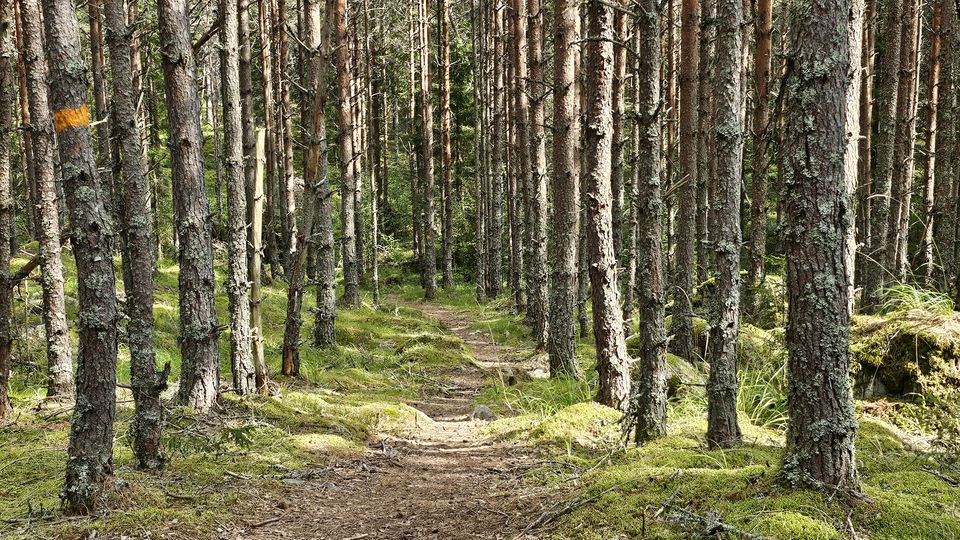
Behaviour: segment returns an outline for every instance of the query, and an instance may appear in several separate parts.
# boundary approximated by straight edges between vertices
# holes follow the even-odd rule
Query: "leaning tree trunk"
[[[713,259],[716,278],[716,302],[714,319],[711,323],[710,373],[707,386],[708,412],[707,445],[711,447],[730,447],[739,443],[742,436],[737,420],[737,351],[739,324],[740,290],[740,251],[741,245],[740,212],[744,122],[742,76],[744,67],[742,49],[743,4],[741,0],[719,0],[717,6],[716,29],[716,55],[717,73],[715,138],[717,159],[716,190],[712,205],[715,216],[715,230],[712,236],[714,252]]]
[[[143,145],[134,96],[130,30],[123,0],[105,0],[104,4],[111,77],[113,88],[112,102],[118,146],[120,150],[122,183],[117,179],[117,187],[123,191],[123,228],[126,250],[123,255],[125,270],[129,277],[129,288],[126,292],[126,309],[129,320],[126,333],[130,356],[131,383],[135,405],[135,413],[131,430],[133,437],[133,451],[139,467],[146,469],[158,469],[164,464],[160,439],[163,414],[160,394],[166,387],[167,366],[163,372],[157,371],[153,335],[154,273],[153,229],[150,200],[151,194]]]
[[[218,327],[214,305],[214,277],[210,209],[204,182],[203,147],[189,20],[189,4],[184,0],[161,0],[158,4],[158,22],[161,46],[164,51],[162,62],[168,118],[175,221],[178,240],[180,326],[181,378],[177,401],[202,413],[208,412],[216,404],[219,384]]]
[[[354,121],[351,108],[351,99],[350,42],[346,14],[346,0],[334,0],[334,27],[337,46],[335,58],[338,88],[340,129],[339,136],[341,176],[341,201],[342,251],[344,286],[343,303],[350,307],[359,307],[360,302],[359,285],[359,274],[355,235],[360,231],[356,230],[354,217],[357,179],[354,175],[353,161],[357,159],[353,143]]]
[[[117,340],[117,310],[112,250],[113,230],[96,167],[87,103],[87,73],[80,55],[80,32],[73,3],[68,0],[55,0],[44,3],[44,18],[49,62],[50,94],[67,205],[73,230],[72,237],[77,270],[78,317],[76,321],[80,344],[77,366],[77,405],[72,418],[63,498],[70,513],[91,513],[98,504],[104,481],[112,474],[113,430],[115,411]],[[28,0],[31,10],[37,6]]]
[[[548,346],[551,376],[568,375],[580,376],[575,359],[575,326],[574,321],[577,292],[577,275],[578,269],[580,166],[578,152],[580,135],[579,102],[576,90],[576,78],[579,55],[574,46],[580,38],[580,21],[577,3],[566,0],[556,0],[554,14],[554,131],[552,187],[553,191],[551,262],[549,336]]]
[[[858,489],[854,444],[856,425],[849,381],[849,327],[847,275],[845,252],[846,233],[851,217],[845,174],[847,95],[850,65],[861,61],[850,56],[847,24],[849,1],[839,0],[813,5],[792,4],[789,12],[791,79],[785,88],[786,148],[803,148],[807,151],[785,153],[785,235],[788,300],[787,344],[789,357],[788,402],[790,417],[782,475],[789,484],[814,487],[827,486],[849,489]]]
[[[41,6],[31,1],[21,3],[21,17],[25,50],[23,57],[27,79],[31,124],[30,129],[34,157],[33,168],[38,200],[32,201],[35,207],[35,221],[39,226],[39,241],[44,321],[48,367],[47,382],[47,398],[72,400],[74,395],[71,347],[66,317],[63,264],[61,258],[61,231],[58,198],[55,176],[55,143],[47,85],[45,51],[42,37]]]
[[[12,284],[9,278],[11,254],[11,236],[13,221],[13,200],[11,190],[11,137],[15,130],[12,109],[15,94],[14,77],[15,52],[14,45],[14,0],[0,0],[0,20],[6,22],[0,24],[0,420],[5,418],[13,411],[9,396],[9,378],[11,370],[12,337],[11,330],[12,304]]]
[[[662,61],[659,52],[659,37],[662,5],[658,0],[643,0],[636,23],[637,49],[650,52],[636,58],[635,88],[636,124],[635,130],[636,146],[635,166],[638,170],[631,203],[637,219],[636,259],[636,293],[639,309],[639,337],[640,348],[634,385],[630,420],[633,425],[635,441],[639,443],[663,436],[666,432],[666,335],[664,323],[665,302],[662,254],[662,228],[664,209],[661,187],[661,123],[660,72]]]
[[[234,389],[239,396],[254,392],[256,387],[255,371],[251,349],[251,337],[246,225],[247,207],[245,184],[243,146],[244,129],[241,112],[239,32],[238,27],[238,9],[236,0],[222,0],[220,4],[222,21],[220,32],[220,59],[223,114],[225,173],[227,196],[227,244],[228,266],[227,291],[229,299],[230,337],[230,361]]]
[[[307,76],[309,94],[313,96],[309,125],[308,155],[306,163],[304,200],[306,204],[300,235],[296,242],[297,249],[292,254],[283,347],[283,374],[290,376],[299,375],[300,366],[299,353],[302,302],[307,255],[311,245],[316,245],[316,232],[325,233],[332,230],[329,202],[326,202],[326,212],[319,212],[318,207],[328,199],[327,154],[325,120],[325,110],[327,90],[326,78],[330,46],[330,23],[333,13],[331,1],[327,2],[326,21],[321,20],[320,3],[316,0],[306,0],[304,7],[304,42],[311,51]],[[326,273],[329,269],[326,260],[321,260],[321,287],[324,295],[336,294],[325,285],[330,278]],[[320,257],[332,256],[332,250],[320,245],[323,252]],[[320,301],[336,300],[321,296]],[[316,219],[318,212],[321,220]],[[320,242],[327,240],[321,237]]]
[[[694,232],[696,221],[698,116],[697,105],[698,101],[699,45],[699,0],[683,0],[681,8],[681,57],[685,60],[680,67],[680,147],[678,191],[679,205],[676,221],[673,308],[670,332],[673,336],[671,348],[676,355],[692,361],[694,353],[693,347],[692,304],[694,273]]]
[[[623,411],[627,408],[630,388],[630,359],[626,349],[617,278],[617,262],[613,247],[611,204],[611,163],[612,141],[613,19],[613,9],[599,0],[591,0],[587,5],[589,34],[597,39],[587,44],[586,72],[589,76],[586,97],[585,124],[585,159],[587,186],[587,247],[592,295],[593,322],[597,353],[597,369],[599,376],[598,402]]]

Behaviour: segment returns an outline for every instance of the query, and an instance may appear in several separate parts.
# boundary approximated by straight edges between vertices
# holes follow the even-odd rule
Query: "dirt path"
[[[377,450],[358,461],[336,465],[321,481],[287,488],[282,494],[266,494],[257,505],[257,522],[251,519],[224,532],[221,538],[315,538],[345,540],[376,539],[505,539],[518,537],[525,527],[542,512],[545,502],[542,491],[523,485],[524,474],[535,461],[526,448],[497,443],[481,433],[486,422],[470,420],[474,400],[483,384],[484,370],[504,365],[508,359],[502,357],[506,350],[492,343],[487,335],[471,333],[464,315],[433,304],[421,303],[413,305],[439,321],[467,344],[478,366],[466,366],[444,374],[453,388],[442,395],[408,403],[434,420],[420,425],[420,429],[404,436],[385,438],[374,446]],[[282,517],[276,522],[264,523],[274,517]],[[398,297],[390,300],[404,304]],[[528,534],[519,538],[536,538]]]

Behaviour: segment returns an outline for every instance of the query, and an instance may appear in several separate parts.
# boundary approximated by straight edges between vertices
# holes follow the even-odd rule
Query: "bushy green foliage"
[[[882,290],[880,307],[878,311],[883,314],[892,314],[905,313],[912,310],[921,310],[938,315],[945,316],[952,315],[955,306],[951,297],[947,294],[909,284],[898,284]]]

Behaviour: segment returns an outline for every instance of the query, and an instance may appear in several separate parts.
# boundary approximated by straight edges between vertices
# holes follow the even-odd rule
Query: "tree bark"
[[[444,288],[452,287],[454,282],[453,271],[453,230],[452,155],[451,138],[452,122],[451,101],[450,58],[450,27],[449,0],[439,0],[441,44],[441,143],[442,196],[443,210],[442,223],[443,273],[442,284]]]
[[[332,230],[329,202],[326,202],[326,212],[318,212],[318,207],[328,199],[329,182],[327,175],[326,117],[325,112],[327,89],[326,79],[330,47],[330,24],[333,12],[333,1],[327,0],[326,21],[321,19],[319,0],[305,0],[304,42],[311,52],[307,76],[308,94],[313,96],[309,126],[310,134],[305,174],[305,209],[300,235],[296,242],[297,250],[292,253],[283,349],[283,374],[289,376],[298,376],[300,368],[299,351],[301,323],[301,312],[307,254],[311,245],[316,245],[318,231],[322,234]],[[327,261],[321,261],[322,287],[329,282]],[[322,246],[322,257],[330,257],[333,251]],[[324,295],[335,294],[335,290],[327,290]],[[320,237],[318,241],[323,242],[327,239]],[[326,296],[319,300],[328,300]]]
[[[716,120],[713,137],[716,142],[717,164],[717,188],[712,203],[715,214],[715,229],[712,243],[717,296],[714,317],[711,323],[710,373],[707,386],[708,412],[707,444],[711,447],[731,447],[740,443],[742,436],[737,420],[737,368],[740,298],[740,250],[741,244],[740,211],[744,121],[743,100],[743,41],[741,28],[744,17],[742,0],[718,0],[716,23]]]
[[[11,326],[13,291],[9,278],[11,257],[11,236],[13,221],[13,200],[11,190],[11,137],[15,130],[12,108],[15,92],[14,79],[15,49],[14,0],[0,0],[0,42],[0,419],[6,418],[13,410],[9,395],[9,380],[11,372],[12,339]]]
[[[935,174],[939,132],[938,118],[940,98],[940,80],[943,62],[942,40],[943,34],[943,13],[945,0],[936,0],[933,6],[931,26],[931,42],[929,56],[930,64],[928,76],[928,86],[927,124],[925,130],[926,152],[926,162],[924,168],[923,232],[921,237],[920,256],[920,273],[928,286],[933,286],[934,260],[933,221],[935,198],[935,184],[937,180]]]
[[[496,38],[503,35],[503,12],[494,6],[501,0],[494,0],[491,4],[491,21],[492,39],[494,43],[492,60],[493,64],[492,99],[491,156],[491,187],[490,210],[488,224],[489,245],[488,260],[489,275],[490,279],[487,290],[487,296],[492,299],[502,295],[503,280],[503,214],[505,171],[503,159],[504,147],[504,135],[506,131],[505,110],[504,67],[502,59],[502,41]]]
[[[636,257],[636,294],[639,310],[639,323],[638,336],[640,347],[633,383],[631,420],[634,431],[634,439],[638,444],[666,435],[666,376],[666,333],[664,323],[665,302],[662,251],[662,229],[664,206],[661,190],[661,117],[660,76],[661,62],[659,38],[662,6],[660,0],[646,0],[638,6],[636,49],[649,52],[636,58],[635,84],[636,124],[635,128],[636,148],[635,163],[636,173],[631,206],[637,220]]]
[[[532,334],[539,350],[548,349],[549,329],[548,319],[550,310],[548,291],[547,190],[548,172],[547,165],[544,104],[548,94],[545,75],[546,65],[543,55],[543,32],[545,7],[542,0],[528,0],[528,11],[529,17],[528,36],[530,75],[530,95],[531,173],[529,183],[530,216],[529,225],[530,250],[528,260],[528,273],[530,277],[528,285],[528,317],[531,322]]]
[[[21,0],[20,7],[24,46],[23,60],[25,67],[29,100],[31,144],[34,154],[33,173],[36,184],[35,221],[39,226],[39,245],[43,302],[43,311],[48,369],[46,394],[48,398],[70,401],[74,395],[72,357],[66,317],[63,265],[61,258],[61,230],[58,199],[55,177],[55,144],[47,84],[45,50],[42,38],[41,6],[34,0]]]
[[[244,129],[241,110],[239,33],[237,0],[221,0],[220,58],[227,200],[227,242],[228,270],[227,291],[229,299],[230,339],[230,362],[234,389],[239,396],[255,392],[256,381],[251,349],[250,305],[249,297],[246,223],[247,209],[243,155]]]
[[[872,195],[870,201],[870,240],[869,251],[864,258],[863,289],[861,295],[861,307],[866,311],[873,311],[878,305],[889,270],[885,261],[885,252],[888,228],[888,219],[891,214],[891,189],[894,167],[894,149],[897,121],[902,28],[902,21],[905,2],[888,2],[886,14],[884,44],[878,63],[876,88],[877,100],[877,130],[874,142],[874,160],[872,168]]]
[[[580,162],[578,154],[580,134],[580,112],[576,80],[579,54],[574,45],[580,40],[580,21],[577,3],[569,0],[556,0],[554,8],[554,131],[552,187],[553,193],[551,260],[549,338],[548,347],[551,376],[569,375],[579,377],[579,370],[575,360],[575,326],[574,321],[577,292],[579,225]]]
[[[933,227],[933,242],[935,247],[936,277],[935,281],[941,290],[950,291],[955,286],[953,282],[956,265],[956,194],[958,183],[957,174],[960,168],[957,163],[958,111],[958,86],[960,34],[958,30],[958,6],[948,1],[944,1],[942,17],[943,41],[946,45],[942,62],[940,94],[941,106],[938,113],[938,159],[936,160]]]
[[[771,67],[772,37],[772,0],[758,0],[755,21],[755,45],[753,79],[754,77],[755,96],[752,120],[752,168],[750,236],[749,243],[749,262],[747,280],[747,305],[750,310],[756,310],[755,299],[765,277],[765,265],[768,215],[768,206],[767,202],[769,161],[768,156],[768,140],[771,133],[769,111],[769,86]]]
[[[678,209],[676,220],[676,235],[673,306],[670,332],[673,336],[670,349],[677,355],[688,360],[693,360],[692,304],[694,272],[694,241],[696,206],[698,117],[698,93],[697,78],[699,70],[699,0],[682,0],[681,13],[681,57],[685,60],[680,67],[679,127],[680,131]]]
[[[63,496],[68,512],[87,514],[96,508],[105,478],[112,474],[113,432],[115,408],[117,344],[117,312],[112,247],[113,232],[96,166],[87,105],[87,77],[80,54],[80,32],[73,3],[65,0],[44,3],[44,20],[47,40],[46,47],[49,62],[50,94],[66,198],[72,229],[73,249],[77,267],[79,352],[77,366],[77,404],[72,419]],[[29,3],[31,12],[37,4]]]
[[[427,22],[429,12],[427,0],[422,0],[421,16],[422,22],[420,56],[420,78],[421,110],[421,134],[423,206],[424,212],[423,222],[424,248],[424,295],[427,300],[435,299],[437,282],[436,275],[436,251],[434,201],[433,119],[433,101],[431,81],[430,40],[430,26]]]
[[[108,107],[107,85],[104,79],[105,68],[104,51],[104,36],[102,24],[103,17],[100,0],[88,0],[87,4],[88,16],[88,32],[90,44],[91,62],[91,72],[93,84],[94,112],[93,116],[96,123],[96,161],[98,170],[108,198],[107,206],[115,223],[119,214],[119,209],[112,207],[112,202],[116,200],[114,193],[115,188],[111,164],[112,149],[111,132],[112,119]]]
[[[855,285],[863,290],[864,284],[864,275],[868,263],[865,256],[871,245],[871,195],[873,124],[875,61],[874,51],[877,22],[877,0],[868,0],[865,4],[861,68],[862,67],[860,97],[859,160],[857,191],[856,241],[855,276]]]
[[[845,242],[851,216],[845,177],[847,143],[846,124],[849,69],[861,60],[850,56],[848,22],[850,3],[844,0],[811,6],[794,4],[789,11],[791,74],[785,88],[786,148],[803,148],[807,151],[785,153],[785,232],[788,300],[787,342],[789,357],[788,402],[790,417],[782,476],[789,484],[814,487],[829,486],[845,489],[858,489],[854,444],[856,425],[849,381],[849,319]]]
[[[251,239],[249,269],[251,285],[250,296],[250,317],[252,333],[252,359],[254,367],[257,393],[261,395],[268,395],[268,375],[264,355],[264,340],[262,320],[262,305],[263,297],[261,280],[263,243],[264,206],[266,201],[264,181],[266,164],[265,149],[267,144],[265,128],[258,128],[255,135],[254,158],[254,176],[250,202],[251,216],[249,234]]]
[[[160,438],[163,415],[160,394],[166,387],[166,369],[162,373],[157,370],[153,338],[154,271],[153,228],[151,219],[150,188],[141,133],[134,99],[133,72],[131,53],[131,28],[127,22],[127,14],[123,0],[104,0],[107,41],[110,51],[110,70],[113,87],[112,103],[121,162],[122,183],[118,182],[116,187],[122,186],[123,198],[122,224],[126,250],[123,254],[125,271],[129,276],[126,305],[129,320],[126,333],[130,357],[131,383],[135,405],[135,413],[132,427],[134,455],[140,468],[157,469],[164,465]]]
[[[263,220],[264,233],[263,242],[265,250],[264,262],[270,264],[271,277],[276,278],[278,260],[276,234],[275,212],[276,157],[276,125],[275,116],[277,107],[274,90],[274,57],[271,37],[270,0],[258,0],[258,13],[263,102],[263,110],[267,161],[265,171],[265,214]]]
[[[158,4],[158,22],[161,46],[164,52],[162,62],[168,118],[176,234],[178,238],[180,328],[181,378],[177,401],[202,413],[210,411],[216,403],[219,383],[218,326],[214,305],[214,280],[210,208],[204,183],[203,148],[189,21],[189,6],[185,0],[161,0]]]
[[[337,45],[335,59],[337,74],[340,125],[339,142],[341,157],[341,199],[342,255],[344,282],[344,291],[342,302],[349,307],[359,307],[360,302],[359,289],[359,274],[355,236],[357,232],[354,217],[357,179],[354,175],[353,163],[356,158],[353,143],[353,131],[354,127],[351,102],[350,38],[349,38],[346,14],[346,0],[334,0],[334,26]]]
[[[630,359],[626,349],[617,277],[617,262],[613,247],[611,200],[611,160],[613,137],[612,99],[613,73],[613,9],[599,0],[590,0],[587,6],[589,35],[596,39],[587,44],[586,72],[588,76],[584,130],[585,136],[585,158],[587,185],[587,246],[592,294],[593,323],[597,352],[597,369],[599,376],[598,400],[601,404],[626,411],[630,389]]]

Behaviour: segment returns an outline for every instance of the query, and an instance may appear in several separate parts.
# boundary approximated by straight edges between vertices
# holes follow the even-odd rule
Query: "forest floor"
[[[444,380],[441,393],[406,402],[427,416],[414,431],[384,436],[370,446],[374,451],[360,459],[328,466],[320,481],[289,484],[279,492],[266,491],[258,495],[247,514],[258,518],[245,520],[222,532],[222,538],[315,538],[348,540],[371,539],[480,538],[486,539],[523,538],[526,527],[540,515],[551,490],[529,485],[526,473],[537,464],[530,448],[498,441],[485,432],[486,420],[471,418],[487,376],[497,368],[518,367],[517,362],[511,361],[505,346],[494,343],[490,334],[472,330],[464,313],[430,303],[408,304],[437,320],[463,341],[474,364],[449,367],[434,375]],[[391,294],[390,302],[408,303]]]

